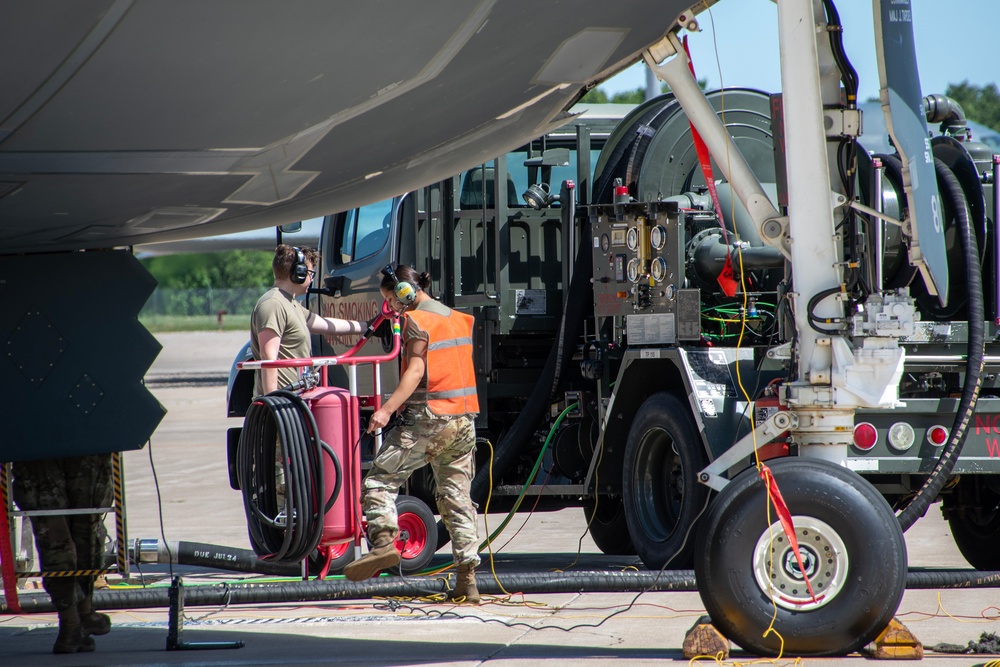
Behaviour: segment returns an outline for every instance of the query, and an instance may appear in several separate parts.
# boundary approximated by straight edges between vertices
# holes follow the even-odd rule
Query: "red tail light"
[[[855,447],[863,451],[869,451],[874,447],[878,439],[878,433],[874,425],[868,422],[861,422],[854,427],[853,438]]]

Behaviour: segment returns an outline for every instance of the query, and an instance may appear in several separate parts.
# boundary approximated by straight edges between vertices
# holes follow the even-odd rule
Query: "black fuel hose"
[[[848,108],[852,109],[856,108],[856,104],[858,85],[858,74],[846,55],[843,44],[843,27],[837,10],[832,0],[822,0],[826,12],[831,50],[835,61],[841,73],[841,79],[844,85]]]
[[[301,565],[260,559],[253,550],[197,542],[179,541],[167,544],[156,543],[155,559],[151,560],[140,560],[140,562],[168,563],[209,568],[210,569],[293,577],[301,575]],[[150,554],[145,552],[138,557],[146,559]]]
[[[939,159],[935,159],[935,167],[939,185],[943,187],[953,209],[965,258],[966,275],[968,292],[968,345],[965,380],[960,401],[948,440],[935,467],[919,491],[897,516],[900,525],[904,532],[922,516],[941,491],[956,463],[963,447],[967,434],[967,428],[975,409],[981,385],[985,349],[984,300],[977,242],[971,223],[965,196],[960,183],[949,167]]]
[[[216,606],[244,604],[293,603],[370,599],[374,597],[422,597],[435,593],[443,593],[454,587],[454,577],[382,577],[359,582],[337,579],[264,583],[234,583],[185,586],[185,606]],[[621,570],[611,571],[591,571],[498,573],[496,577],[487,573],[477,574],[477,587],[482,594],[507,596],[507,591],[514,590],[528,594],[565,593],[621,593],[655,591],[697,591],[694,570],[652,571]],[[907,572],[906,589],[985,588],[1000,588],[1000,572],[969,570],[927,570],[915,568]],[[95,591],[93,598],[94,608],[104,610],[161,607],[169,607],[169,587],[124,590],[102,589]],[[55,609],[45,592],[19,595],[20,607],[27,613],[50,613]],[[0,613],[13,613],[5,601],[0,601]]]
[[[306,402],[294,392],[280,390],[256,399],[248,409],[240,439],[237,468],[253,551],[267,560],[289,563],[300,562],[315,551],[322,536],[324,517],[339,495],[342,484],[342,469],[339,459],[329,446],[320,440],[317,424]],[[336,485],[328,497],[324,485],[323,454],[330,458],[335,469]],[[283,488],[279,488],[276,448],[279,443],[282,451],[281,461]]]
[[[522,411],[496,447],[491,471],[485,466],[478,472],[472,483],[471,494],[474,501],[480,504],[488,496],[491,473],[494,479],[498,479],[506,473],[541,422],[559,388],[563,374],[577,348],[577,343],[589,301],[589,290],[592,273],[591,251],[586,243],[580,243],[577,253],[566,306],[555,341],[539,379],[525,403]],[[589,226],[585,225],[579,238],[588,238]]]

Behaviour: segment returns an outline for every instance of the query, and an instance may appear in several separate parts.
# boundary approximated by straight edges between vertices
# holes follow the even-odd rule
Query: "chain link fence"
[[[250,316],[257,301],[266,288],[225,288],[215,289],[211,288],[185,289],[157,287],[140,313],[140,318],[152,316],[198,316],[207,315],[216,316],[221,314]]]

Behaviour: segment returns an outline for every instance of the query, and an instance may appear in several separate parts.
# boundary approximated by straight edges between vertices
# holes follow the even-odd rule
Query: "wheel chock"
[[[683,655],[687,660],[699,656],[706,656],[715,657],[721,660],[728,659],[730,654],[730,641],[718,631],[711,622],[710,616],[704,615],[688,630],[685,636],[682,649]]]
[[[894,617],[888,625],[873,642],[873,647],[868,649],[872,657],[876,659],[919,660],[923,658],[923,647],[921,642],[910,632],[908,628]]]

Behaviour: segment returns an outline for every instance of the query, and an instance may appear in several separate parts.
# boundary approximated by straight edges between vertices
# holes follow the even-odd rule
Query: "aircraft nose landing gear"
[[[695,572],[698,590],[716,628],[747,651],[760,655],[817,656],[843,655],[858,650],[876,638],[892,619],[904,592],[907,561],[903,533],[889,505],[873,487],[854,472],[827,461],[796,457],[773,462],[770,469],[790,510],[802,562],[801,566],[768,498],[767,488],[754,468],[741,473],[724,488],[713,502],[697,538]]]

